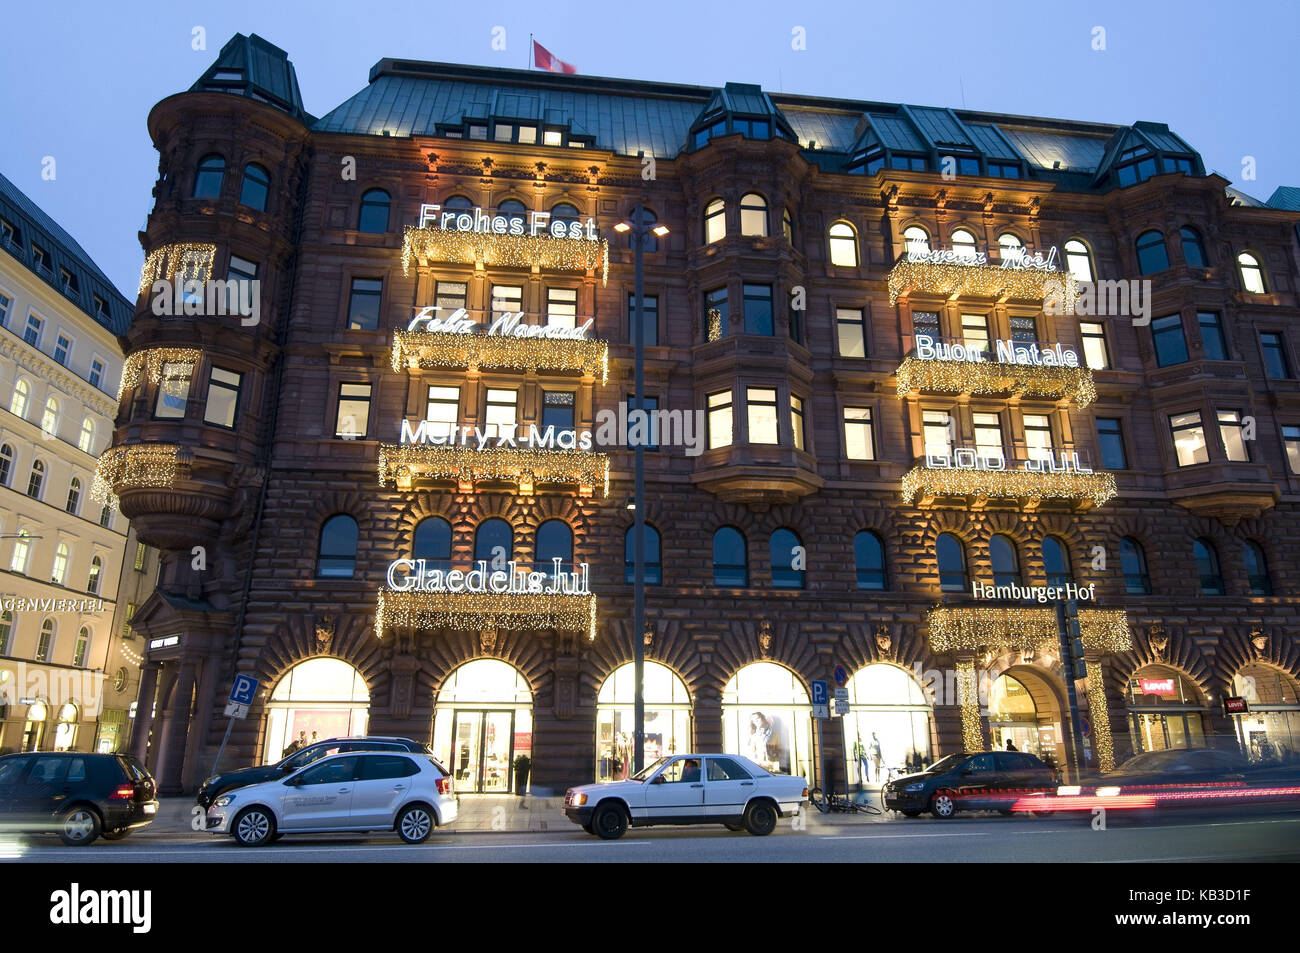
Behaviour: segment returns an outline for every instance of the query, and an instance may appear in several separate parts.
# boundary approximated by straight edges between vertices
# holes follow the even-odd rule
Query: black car
[[[1017,798],[1054,793],[1057,785],[1055,772],[1036,756],[1024,752],[993,751],[968,754],[956,754],[945,757],[923,772],[891,780],[883,789],[883,799],[886,807],[913,818],[928,810],[935,818],[949,819],[959,810],[998,810],[1009,815],[1011,805]]]
[[[118,840],[152,822],[158,810],[155,781],[143,764],[131,755],[82,752],[31,752],[0,757],[0,830],[15,833],[57,833],[66,845],[85,846],[102,836],[105,840]]]
[[[1142,753],[1132,756],[1109,774],[1085,778],[1084,787],[1102,786],[1139,789],[1189,785],[1222,784],[1244,786],[1254,786],[1274,784],[1295,784],[1300,781],[1300,764],[1253,763],[1238,751],[1207,748],[1177,748]]]
[[[196,799],[198,804],[206,810],[218,796],[231,789],[267,781],[286,776],[318,759],[335,753],[353,751],[402,751],[416,753],[433,754],[429,746],[404,738],[381,736],[333,738],[313,743],[295,752],[278,763],[243,768],[208,777],[200,787]]]

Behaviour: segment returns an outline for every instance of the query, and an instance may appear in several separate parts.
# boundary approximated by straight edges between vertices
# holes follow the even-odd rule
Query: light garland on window
[[[936,652],[973,651],[984,649],[1003,651],[1027,648],[1050,650],[1060,645],[1055,609],[1043,608],[971,606],[967,607],[939,606],[930,610],[927,619],[930,647]],[[1132,650],[1132,641],[1126,611],[1121,609],[1081,609],[1078,613],[1081,634],[1086,648],[1100,653],[1116,653]]]
[[[380,444],[378,455],[378,474],[381,487],[394,483],[401,489],[409,489],[412,478],[449,479],[464,483],[488,480],[501,480],[520,483],[522,491],[530,492],[535,483],[576,483],[604,497],[608,496],[610,475],[610,455],[580,450],[487,447],[480,449],[462,446]]]
[[[1092,745],[1096,753],[1098,769],[1103,773],[1111,771],[1115,766],[1114,751],[1102,670],[1100,663],[1096,661],[1085,661],[1088,684],[1089,709],[1092,726]]]
[[[171,487],[175,481],[181,448],[174,444],[149,443],[108,448],[99,458],[89,492],[93,501],[110,506],[114,511],[118,509],[117,494],[122,487]]]
[[[120,380],[117,398],[119,402],[126,392],[140,383],[143,375],[147,374],[148,381],[155,386],[161,382],[164,365],[168,363],[177,363],[187,365],[187,369],[191,374],[195,364],[202,358],[202,351],[192,348],[168,347],[157,347],[134,352],[126,358]]]
[[[206,282],[211,278],[216,251],[215,244],[199,243],[178,243],[158,247],[148,254],[143,265],[138,290],[139,295],[148,292],[157,280],[166,280],[175,283],[191,281]]]
[[[577,370],[604,383],[608,381],[608,342],[601,340],[582,340],[515,337],[511,336],[418,331],[396,331],[394,335],[391,364],[394,371],[407,367],[415,368],[522,369],[531,372]]]
[[[595,594],[577,595],[558,595],[502,593],[396,591],[384,588],[379,590],[375,619],[376,637],[382,639],[385,630],[393,627],[444,628],[471,630],[494,628],[513,630],[546,629],[551,628],[569,631],[585,631],[590,641],[594,641],[596,629],[596,598]]]
[[[1032,398],[1061,398],[1071,400],[1081,409],[1097,399],[1095,384],[1091,368],[1044,365],[1020,365],[988,361],[965,361],[921,360],[909,355],[897,369],[897,394],[901,397],[916,391],[953,394],[1010,394]]]
[[[1034,268],[1016,269],[976,264],[967,265],[950,263],[914,262],[903,260],[896,264],[888,274],[888,291],[890,304],[894,305],[900,297],[913,292],[945,296],[964,295],[1021,300],[1043,300],[1050,289],[1048,282],[1058,286],[1064,284],[1064,298],[1072,301],[1076,294],[1074,277],[1068,273]]]
[[[402,254],[403,275],[408,275],[411,260],[445,262],[513,268],[533,268],[568,271],[600,271],[602,284],[607,284],[609,267],[609,243],[604,239],[596,240],[486,233],[407,226],[404,231]]]
[[[1115,496],[1117,491],[1114,476],[1109,473],[1045,472],[1025,470],[984,470],[960,468],[936,468],[917,466],[904,475],[902,482],[902,495],[905,502],[912,503],[920,496],[966,496],[1005,499],[1021,499],[1044,500],[1051,499],[1072,500],[1099,507]]]
[[[963,746],[966,753],[978,752],[984,750],[983,732],[981,728],[976,674],[973,660],[963,659],[957,662],[957,687],[962,727]]]

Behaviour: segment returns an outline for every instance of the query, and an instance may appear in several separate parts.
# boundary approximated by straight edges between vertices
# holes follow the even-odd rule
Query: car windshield
[[[287,772],[295,771],[329,754],[337,753],[341,749],[337,743],[332,745],[320,745],[308,748],[295,754],[278,765],[282,771]]]
[[[1121,765],[1120,770],[1126,772],[1146,772],[1167,770],[1183,757],[1183,752],[1179,749],[1165,749],[1165,750],[1142,753],[1130,758]]]
[[[962,755],[952,754],[944,757],[928,768],[924,773],[929,774],[938,774],[946,772],[955,768],[961,761],[965,759],[966,755]]]
[[[653,773],[659,768],[668,762],[668,758],[664,757],[657,760],[632,776],[628,779],[643,782]]]

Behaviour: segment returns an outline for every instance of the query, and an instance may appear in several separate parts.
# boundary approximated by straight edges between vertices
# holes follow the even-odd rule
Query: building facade
[[[288,56],[260,38],[238,35],[192,89],[159,102],[148,123],[161,160],[112,451],[101,460],[101,484],[163,560],[158,587],[131,620],[148,645],[131,745],[172,791],[202,781],[226,727],[223,707],[237,671],[259,678],[258,696],[230,733],[230,758],[274,760],[292,739],[371,730],[429,740],[464,792],[515,792],[517,758],[529,758],[533,791],[625,775],[631,760],[633,640],[646,647],[646,754],[738,749],[775,768],[856,783],[956,752],[1011,744],[1067,766],[1075,756],[1053,598],[1074,595],[1087,656],[1079,691],[1089,756],[1102,768],[1133,751],[1193,745],[1237,746],[1258,758],[1294,757],[1299,738],[1300,465],[1296,212],[1241,197],[1163,124],[1093,124],[768,93],[739,83],[721,89],[382,60],[361,92],[319,119],[305,113]],[[658,428],[647,451],[647,628],[633,632],[630,541],[633,250],[617,226],[640,206],[668,229],[644,249],[646,394]],[[851,708],[843,718],[811,719],[809,685],[841,669]],[[157,306],[176,284],[195,300],[189,314]],[[216,315],[213,305],[255,297],[259,308]]]
[[[0,569],[5,581],[0,612],[0,750],[114,750],[127,739],[128,682],[115,676],[112,619],[125,546],[126,519],[90,498],[98,455],[111,442],[122,358],[117,336],[129,327],[133,305],[120,294],[79,245],[8,180],[0,177],[0,371]]]

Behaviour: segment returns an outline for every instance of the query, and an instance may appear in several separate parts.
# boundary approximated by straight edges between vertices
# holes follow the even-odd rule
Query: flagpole
[[[534,42],[533,38],[533,34],[530,33],[530,41],[528,49],[528,67],[529,69],[533,68],[533,46]]]

